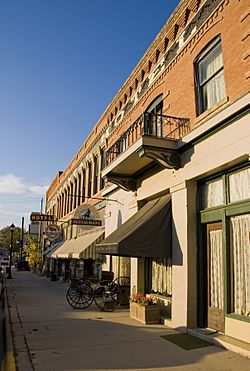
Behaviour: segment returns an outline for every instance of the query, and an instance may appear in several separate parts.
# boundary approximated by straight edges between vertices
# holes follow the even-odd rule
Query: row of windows
[[[82,169],[82,173],[79,173],[77,178],[66,187],[66,189],[60,196],[57,200],[57,204],[56,211],[58,219],[62,218],[62,217],[70,212],[76,208],[84,202],[85,202],[85,198],[90,198],[104,188],[104,180],[101,176],[101,172],[104,168],[106,163],[106,152],[104,148],[101,151],[100,156],[94,156],[93,162],[88,162],[86,169]],[[53,205],[53,210],[55,213],[55,208]]]
[[[222,54],[221,37],[216,37],[199,55],[194,62],[195,74],[196,93],[197,109],[197,116],[209,109],[222,100],[226,97],[225,81],[224,76],[224,71]],[[162,112],[154,112],[152,113],[162,114]]]

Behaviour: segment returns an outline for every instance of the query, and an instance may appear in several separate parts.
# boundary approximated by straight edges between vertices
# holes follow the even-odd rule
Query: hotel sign
[[[101,226],[102,224],[102,220],[92,219],[76,219],[72,218],[74,219],[70,219],[70,224],[74,225],[78,225],[93,226]]]
[[[40,221],[54,221],[55,217],[54,215],[38,214],[31,214],[30,216],[30,220],[33,221],[39,222]]]

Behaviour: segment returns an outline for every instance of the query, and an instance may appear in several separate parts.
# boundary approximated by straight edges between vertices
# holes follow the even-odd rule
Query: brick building
[[[115,274],[131,274],[131,290],[155,295],[164,305],[163,309],[167,318],[166,323],[176,328],[209,328],[249,343],[250,313],[250,178],[249,155],[250,151],[249,102],[249,52],[247,48],[249,16],[249,8],[244,0],[182,0],[106,110],[87,139],[65,171],[58,173],[47,193],[47,212],[56,215],[67,239],[82,240],[86,250],[91,246],[95,261],[102,261],[103,269],[112,269]],[[89,207],[102,221],[102,225],[90,231],[67,222]],[[84,242],[87,238],[92,232],[93,237],[88,247]],[[101,241],[105,230],[105,239]]]

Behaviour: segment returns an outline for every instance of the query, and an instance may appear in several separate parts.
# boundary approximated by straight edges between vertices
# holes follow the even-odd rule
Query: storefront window
[[[232,248],[233,274],[233,288],[232,311],[237,314],[246,316],[250,316],[250,214],[246,214],[239,216],[231,217],[230,222],[232,234],[231,241]]]
[[[209,182],[204,184],[203,193],[203,200],[202,205],[203,203],[203,208],[208,208],[220,205],[224,203],[224,191],[223,182],[222,178]]]
[[[172,262],[171,258],[155,258],[153,259],[152,260],[152,292],[165,295],[166,296],[171,296],[172,294]]]
[[[250,168],[234,173],[230,175],[229,176],[229,180],[230,198],[230,202],[235,202],[250,198]]]

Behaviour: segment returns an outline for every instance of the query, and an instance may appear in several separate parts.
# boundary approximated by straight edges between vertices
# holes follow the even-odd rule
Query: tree
[[[41,249],[39,246],[37,241],[31,237],[28,237],[28,243],[25,245],[23,250],[25,255],[26,255],[26,258],[28,261],[30,268],[35,269],[41,267],[42,263],[42,256]]]
[[[9,251],[10,251],[11,238],[11,234],[10,227],[8,226],[0,230],[0,243],[2,247]],[[17,227],[15,227],[15,229],[13,233],[13,252],[15,252],[19,251],[19,246],[18,242],[20,242],[21,238],[21,228]]]

